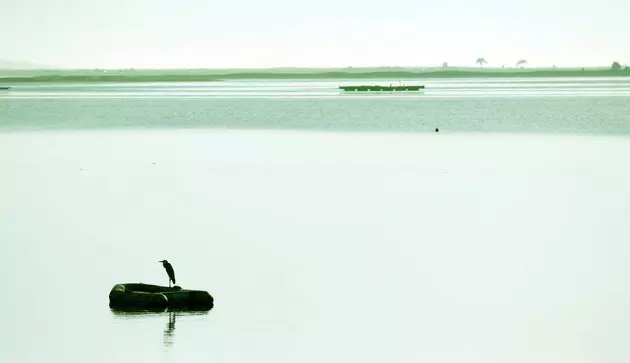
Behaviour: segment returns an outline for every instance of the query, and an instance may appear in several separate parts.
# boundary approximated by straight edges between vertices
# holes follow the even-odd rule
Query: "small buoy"
[[[436,127],[435,132],[439,132],[439,128],[437,128]]]

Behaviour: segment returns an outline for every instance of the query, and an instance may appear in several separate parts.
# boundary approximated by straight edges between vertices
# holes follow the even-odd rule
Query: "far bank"
[[[348,68],[326,69],[294,68],[279,68],[275,69],[155,69],[87,70],[83,69],[69,70],[50,69],[46,70],[0,70],[0,84],[5,85],[24,83],[81,83],[108,82],[123,83],[146,82],[210,82],[224,80],[312,80],[331,79],[348,80],[363,79],[404,80],[442,78],[522,78],[545,77],[630,77],[630,70],[626,69],[615,70],[603,68],[572,68],[568,69],[556,68],[504,69],[500,68]]]

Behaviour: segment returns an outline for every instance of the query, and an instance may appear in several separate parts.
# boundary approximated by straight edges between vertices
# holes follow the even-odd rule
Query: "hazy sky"
[[[531,65],[609,65],[616,60],[623,64],[630,63],[630,43],[628,39],[630,0],[535,0],[513,1],[491,0],[445,0],[441,1],[411,0],[228,0],[0,0],[0,58],[34,62],[63,67],[113,68],[124,67],[147,68],[192,67],[260,67],[301,66],[317,67],[352,66],[432,66],[447,61],[452,65],[474,65],[476,57],[485,57],[491,66],[512,65],[520,58],[527,59]]]

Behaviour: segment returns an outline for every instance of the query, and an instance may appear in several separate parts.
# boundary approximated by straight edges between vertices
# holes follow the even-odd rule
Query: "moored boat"
[[[0,86],[0,90],[10,90],[11,88],[12,87],[6,86]]]
[[[113,309],[154,309],[177,308],[196,310],[210,310],[213,306],[213,298],[207,291],[182,289],[180,286],[169,287],[139,283],[124,283],[115,285],[109,293],[109,306]]]
[[[357,92],[386,92],[409,91],[419,91],[424,89],[425,85],[390,86],[368,85],[362,85],[360,86],[339,86],[339,90],[340,89],[344,91]]]

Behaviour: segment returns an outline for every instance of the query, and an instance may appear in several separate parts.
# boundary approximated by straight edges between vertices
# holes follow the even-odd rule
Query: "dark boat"
[[[115,285],[109,293],[110,308],[123,310],[136,309],[158,309],[175,308],[193,310],[210,310],[213,306],[213,298],[207,291],[182,289],[180,286],[170,287],[138,283],[125,283]]]
[[[10,90],[11,88],[12,87],[4,86],[0,86],[0,90]]]
[[[409,91],[419,91],[424,89],[425,87],[424,85],[412,86],[413,85],[403,86],[380,86],[376,85],[372,86],[366,85],[361,86],[339,86],[339,89],[349,92],[386,92]]]

